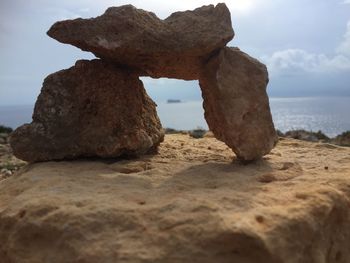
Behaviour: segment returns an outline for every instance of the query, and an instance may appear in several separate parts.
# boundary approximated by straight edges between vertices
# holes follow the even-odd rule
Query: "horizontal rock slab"
[[[187,135],[167,135],[160,147],[158,155],[144,156],[136,160],[126,160],[117,162],[85,161],[36,163],[28,166],[19,173],[0,182],[0,257],[2,263],[48,262],[52,263],[79,262],[198,262],[291,263],[350,262],[350,149],[326,144],[305,142],[285,138],[263,160],[244,166],[235,160],[232,164],[233,152],[215,138],[192,139]]]
[[[77,19],[58,22],[53,25],[48,32],[49,36],[63,43],[71,44],[83,50],[92,52],[98,57],[140,70],[141,74],[157,78],[164,77],[191,80],[197,79],[201,65],[214,51],[224,46],[233,38],[234,34],[231,23],[230,13],[225,4],[203,6],[192,11],[178,12],[174,13],[164,20],[159,19],[154,13],[135,8],[131,5],[108,8],[104,14],[98,17],[90,19]]]
[[[23,125],[14,131],[11,137],[10,142],[15,156],[23,160],[32,162],[82,157],[117,157],[123,155],[134,155],[143,154],[156,148],[163,139],[164,134],[156,110],[156,105],[147,95],[142,83],[136,73],[126,69],[122,69],[100,60],[80,60],[71,68],[51,74],[45,79],[42,89],[35,106],[32,123]]]
[[[268,82],[268,74],[266,66],[237,48],[233,48],[225,47],[216,55],[211,58],[203,68],[201,72],[199,82],[202,92],[206,120],[210,129],[214,134],[216,138],[224,142],[231,147],[238,157],[245,161],[249,161],[257,159],[269,153],[276,143],[277,137],[270,110],[268,96],[266,90]]]

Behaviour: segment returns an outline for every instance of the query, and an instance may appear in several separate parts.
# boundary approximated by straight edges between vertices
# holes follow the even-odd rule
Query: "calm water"
[[[295,129],[303,129],[315,131],[321,130],[330,136],[335,136],[345,131],[350,130],[350,97],[331,98],[271,98],[270,101],[272,113],[276,128],[285,131]],[[203,128],[207,128],[203,115],[202,102],[197,101],[193,102],[187,102],[170,104],[164,103],[158,103],[158,113],[164,127],[168,127],[187,130],[199,127]],[[3,124],[15,128],[24,123],[30,122],[33,106],[0,106],[0,124]]]

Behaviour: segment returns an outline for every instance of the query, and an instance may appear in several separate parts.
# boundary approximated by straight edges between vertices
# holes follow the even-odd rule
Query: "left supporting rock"
[[[71,68],[59,71],[48,76],[45,80],[42,89],[35,106],[32,123],[23,125],[12,134],[10,141],[15,155],[19,158],[30,162],[93,156],[106,157],[117,157],[123,155],[137,155],[146,153],[155,149],[164,138],[162,127],[156,112],[156,104],[148,97],[137,73],[126,69],[119,68],[109,63],[99,60],[80,60]]]

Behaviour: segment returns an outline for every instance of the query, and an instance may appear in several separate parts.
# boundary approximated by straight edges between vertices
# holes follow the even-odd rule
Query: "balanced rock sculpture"
[[[139,155],[156,149],[164,136],[155,108],[155,104],[146,93],[138,76],[165,77],[189,80],[198,79],[202,90],[206,120],[215,137],[225,142],[236,154],[240,160],[249,161],[257,159],[268,153],[274,146],[277,138],[271,116],[266,89],[268,81],[268,72],[264,65],[235,48],[224,47],[234,37],[229,10],[224,4],[202,6],[194,11],[177,12],[162,21],[154,14],[129,5],[109,8],[103,15],[96,18],[68,20],[55,23],[48,32],[48,35],[64,43],[75,45],[83,50],[92,52],[100,59],[89,61],[78,61],[74,67],[53,74],[46,78],[41,92],[35,106],[32,123],[21,126],[12,134],[11,143],[15,155],[21,159],[29,161],[45,161],[86,156],[117,157],[121,155]]]

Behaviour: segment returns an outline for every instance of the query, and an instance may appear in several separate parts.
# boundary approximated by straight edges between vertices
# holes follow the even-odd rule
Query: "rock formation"
[[[42,161],[86,156],[115,157],[122,155],[132,155],[143,154],[157,147],[164,137],[161,125],[156,113],[156,104],[147,96],[142,83],[134,72],[120,68],[100,60],[82,60],[77,62],[75,66],[69,69],[60,71],[50,75],[45,79],[41,93],[36,103],[33,118],[33,122],[16,129],[11,138],[11,144],[15,155],[21,159],[28,161]]]
[[[139,159],[114,162],[93,161],[53,162],[40,163],[27,166],[23,172],[0,182],[0,263],[93,263],[97,262],[180,263],[186,262],[211,263],[215,262],[260,263],[350,263],[350,148],[285,139],[263,160],[244,166],[232,161],[233,153],[222,143],[213,138],[193,139],[185,135],[166,135],[157,155],[143,156]]]
[[[277,142],[277,138],[270,111],[268,97],[266,91],[266,86],[268,82],[268,75],[266,66],[236,48],[229,48],[225,47],[204,66],[199,79],[204,101],[205,117],[209,127],[216,137],[224,142],[231,147],[238,157],[243,160],[251,160],[256,159],[270,152]]]
[[[194,11],[177,12],[162,20],[152,13],[141,10],[129,5],[110,8],[101,16],[91,19],[79,19],[56,22],[47,34],[61,42],[75,45],[83,50],[92,52],[102,60],[79,62],[76,67],[53,74],[45,80],[44,87],[36,105],[32,124],[25,125],[16,130],[11,141],[16,156],[28,161],[39,161],[90,156],[115,157],[124,154],[141,154],[157,147],[163,136],[154,103],[148,98],[138,76],[167,77],[189,80],[199,78],[204,100],[205,117],[215,136],[226,143],[244,162],[258,159],[269,152],[274,146],[277,138],[272,121],[266,89],[268,74],[265,66],[237,49],[224,47],[234,36],[229,12],[225,4],[202,6]]]
[[[215,7],[212,5],[206,6],[190,11],[174,13],[164,20],[159,19],[155,14],[136,8],[131,5],[109,8],[103,15],[93,19],[81,19],[69,20],[55,23],[47,34],[61,42],[74,45],[85,51],[92,51],[97,57],[134,68],[139,69],[142,75],[159,78],[164,77],[191,80],[197,79],[203,62],[209,57],[211,53],[223,47],[233,38],[234,34],[231,23],[230,13],[225,4],[219,4]]]

